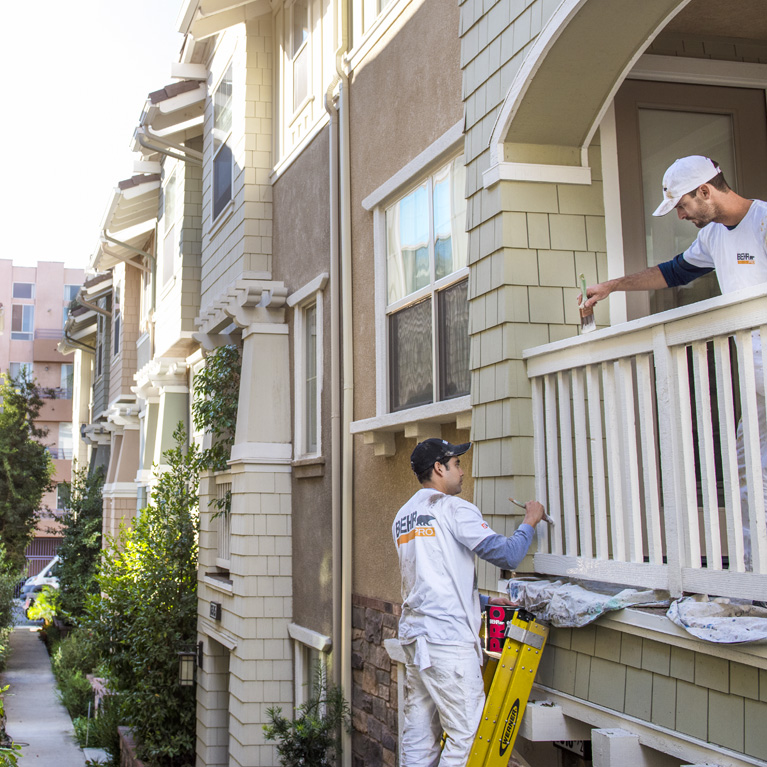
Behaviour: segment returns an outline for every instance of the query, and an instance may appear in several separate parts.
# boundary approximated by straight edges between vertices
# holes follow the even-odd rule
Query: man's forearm
[[[617,291],[631,291],[660,289],[668,287],[666,280],[658,266],[653,266],[639,272],[603,282],[587,288],[587,296],[586,307],[590,307],[599,301],[605,299],[611,293]]]

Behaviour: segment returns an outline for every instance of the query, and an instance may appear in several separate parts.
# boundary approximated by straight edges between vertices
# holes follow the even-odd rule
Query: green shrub
[[[88,639],[84,631],[75,630],[53,646],[51,656],[52,670],[57,677],[61,670],[77,670],[85,674],[92,673],[99,663],[99,657],[95,647]]]
[[[10,687],[7,685],[0,689],[0,767],[15,767],[18,763],[18,759],[21,755],[21,747],[13,742],[5,730],[5,714],[3,697]]]
[[[89,721],[86,717],[79,717],[73,720],[75,735],[81,747],[86,747],[86,738],[87,736],[87,747],[104,749],[111,759],[105,763],[111,767],[119,767],[120,753],[120,745],[118,727],[122,722],[119,703],[115,696],[110,696],[101,702],[97,717],[93,712]]]
[[[49,626],[53,623],[53,619],[58,613],[60,609],[60,597],[57,589],[51,587],[46,585],[42,587],[41,591],[37,593],[34,603],[30,606],[27,612],[28,617],[32,620],[43,620],[45,628]]]
[[[71,717],[87,715],[89,704],[93,704],[93,691],[90,683],[83,672],[78,670],[61,670],[57,676],[58,688],[58,697],[69,713]]]
[[[272,724],[263,726],[266,739],[276,741],[282,767],[333,767],[340,755],[340,727],[349,728],[349,707],[343,696],[341,688],[328,684],[322,668],[318,662],[315,671],[314,691],[308,701],[296,708],[295,718],[291,719],[282,716],[280,707],[270,707],[266,712]]]

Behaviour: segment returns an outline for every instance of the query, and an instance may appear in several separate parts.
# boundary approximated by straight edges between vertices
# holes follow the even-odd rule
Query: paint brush
[[[596,325],[592,307],[584,308],[584,305],[587,299],[587,290],[585,276],[582,272],[579,276],[581,290],[581,301],[579,305],[581,320],[581,333],[584,334],[596,330]]]
[[[543,520],[549,524],[554,526],[555,522],[548,514],[544,512]],[[507,499],[514,504],[522,509],[526,509],[526,505],[512,498]]]

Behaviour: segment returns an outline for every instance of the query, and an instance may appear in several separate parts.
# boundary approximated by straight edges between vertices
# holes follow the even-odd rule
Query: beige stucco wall
[[[375,268],[373,244],[373,214],[363,209],[362,200],[438,139],[462,117],[458,11],[454,4],[435,0],[423,0],[395,33],[386,36],[353,74],[350,85],[352,250],[353,254],[355,421],[376,415],[375,307]],[[397,454],[391,458],[376,457],[372,445],[364,445],[360,435],[354,439],[354,551],[365,552],[364,561],[356,561],[353,577],[353,593],[400,602],[399,574],[390,525],[400,505],[418,488],[409,466],[409,456],[417,440],[397,436]],[[467,433],[443,427],[444,438],[466,440]],[[423,51],[438,51],[439,55],[423,55]],[[470,477],[465,492],[471,494]]]
[[[294,469],[292,507],[293,556],[297,565],[293,586],[293,622],[328,636],[332,635],[332,598],[331,435],[330,423],[331,401],[330,329],[331,319],[330,295],[331,285],[327,283],[322,296],[322,338],[323,354],[320,446],[323,463]],[[322,273],[329,273],[329,139],[327,128],[319,133],[274,184],[274,278],[285,282],[290,293],[301,288]],[[290,378],[295,381],[296,316],[298,308],[287,311],[291,339]],[[291,409],[295,433],[295,386],[291,390]]]

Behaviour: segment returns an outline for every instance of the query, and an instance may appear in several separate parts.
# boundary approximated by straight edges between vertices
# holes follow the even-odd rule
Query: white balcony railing
[[[536,492],[555,520],[555,526],[539,526],[539,547],[534,559],[536,572],[669,590],[675,597],[685,592],[760,599],[767,593],[767,538],[760,444],[767,441],[767,430],[756,414],[766,386],[759,339],[767,344],[767,285],[760,286],[524,352],[533,394]],[[741,505],[736,436],[741,413],[748,503]]]

